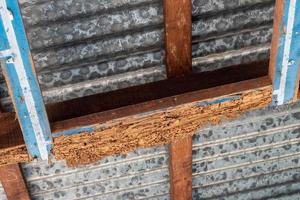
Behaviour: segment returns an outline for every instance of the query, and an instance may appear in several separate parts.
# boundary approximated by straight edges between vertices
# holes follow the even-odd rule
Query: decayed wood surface
[[[2,184],[6,194],[8,200],[30,200],[30,196],[29,195],[22,175],[21,170],[18,164],[8,164],[10,165],[6,165],[0,166],[0,180]]]
[[[133,105],[115,110],[111,111],[111,116],[121,116],[118,112],[128,115],[118,119],[114,118],[108,121],[99,121],[98,129],[92,133],[84,133],[71,136],[62,136],[54,139],[53,153],[56,159],[66,159],[69,165],[75,165],[89,163],[96,161],[105,156],[123,153],[134,150],[139,147],[148,147],[166,144],[179,139],[194,134],[197,129],[210,124],[216,124],[223,120],[237,117],[242,113],[248,110],[260,108],[268,105],[271,101],[271,95],[272,87],[268,78],[264,77],[262,78],[245,81],[180,95],[143,103],[140,105]],[[25,162],[31,160],[27,153],[24,143],[19,145],[0,149],[0,165],[12,163]],[[241,98],[230,102],[224,102],[219,104],[207,105],[202,102],[212,102],[216,99],[229,98],[233,96]],[[61,121],[58,125],[58,129],[68,122]],[[159,109],[153,113],[146,112],[155,109]],[[102,116],[110,113],[100,113],[96,115]],[[105,126],[99,127],[103,122]],[[91,114],[88,118],[94,118]],[[158,105],[162,102],[163,106]],[[150,107],[146,107],[149,103]]]
[[[90,163],[100,159],[105,156],[129,152],[139,147],[149,147],[159,145],[163,145],[192,135],[200,128],[209,124],[217,124],[225,119],[235,118],[247,110],[265,107],[266,105],[270,104],[272,87],[268,86],[263,88],[246,92],[241,95],[239,99],[235,100],[207,106],[202,106],[199,104],[191,103],[179,106],[145,116],[133,116],[109,122],[102,127],[92,133],[78,134],[71,136],[61,136],[54,139],[54,144],[53,153],[57,159],[65,159],[69,165],[74,165]]]

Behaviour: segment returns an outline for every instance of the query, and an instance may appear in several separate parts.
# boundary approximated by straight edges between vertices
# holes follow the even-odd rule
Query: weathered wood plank
[[[94,162],[105,156],[128,152],[140,147],[148,147],[166,144],[178,139],[186,137],[193,134],[195,130],[204,126],[217,123],[227,118],[234,118],[246,111],[263,107],[268,105],[271,101],[271,93],[272,87],[268,77],[234,83],[203,90],[183,94],[119,108],[114,110],[107,111],[59,122],[53,123],[53,132],[59,132],[77,127],[90,127],[92,132],[54,138],[53,154],[58,159],[66,159],[70,165],[74,165]],[[27,161],[31,159],[28,155],[24,144],[7,148],[0,148],[0,165]],[[177,123],[176,117],[179,121],[184,120],[183,123]],[[230,103],[228,100],[237,99]],[[194,112],[190,116],[190,110]],[[138,129],[133,128],[137,125]]]
[[[191,11],[191,0],[164,0],[165,49],[166,70],[168,78],[178,77],[188,75],[192,72],[192,48],[191,39],[192,31],[191,33],[192,24],[191,20],[192,16]],[[169,148],[170,156],[169,163],[171,182],[170,181],[171,191],[171,199],[176,200],[192,200],[192,194],[192,138],[190,135],[175,142],[171,143]]]
[[[10,53],[5,59],[5,63],[2,67],[3,74],[5,78],[10,96],[21,127],[25,142],[32,157],[40,158],[44,160],[48,160],[48,155],[51,148],[51,131],[43,99],[36,76],[31,58],[29,45],[27,40],[22,18],[18,2],[18,0],[2,0],[0,3],[0,11],[1,19],[7,23],[2,23],[0,30],[1,39],[4,38],[0,43],[4,42]]]
[[[30,200],[30,197],[27,190],[26,185],[23,178],[21,170],[18,164],[9,164],[11,165],[6,165],[0,166],[0,180],[3,186],[8,200]]]
[[[267,75],[268,71],[268,61],[263,62],[257,62],[229,67],[221,70],[199,74],[193,74],[187,77],[174,78],[147,84],[110,92],[97,94],[71,100],[47,105],[47,109],[48,117],[50,122],[56,122],[78,117],[80,117],[91,114],[105,111],[152,100],[163,98],[188,92],[196,91],[241,81],[257,78]]]
[[[167,73],[168,77],[176,77],[188,74],[192,71],[192,52],[192,45],[191,40],[192,30],[191,0],[164,0],[164,7],[165,41],[166,63],[167,69]]]
[[[298,13],[300,12],[300,4],[295,0],[280,0],[276,1],[275,10],[273,32],[270,61],[269,72],[270,77],[272,78],[274,91],[273,92],[273,105],[281,105],[285,103],[288,103],[297,99],[297,97],[299,86],[300,49],[300,17]]]
[[[172,199],[177,200],[191,200],[192,198],[192,138],[193,137],[189,136],[187,137],[171,143],[169,148],[170,154],[170,173],[171,195]]]
[[[73,165],[90,163],[96,161],[105,156],[116,154],[125,153],[140,147],[149,147],[167,144],[185,137],[191,136],[200,128],[209,124],[215,124],[219,123],[223,120],[237,117],[242,113],[248,110],[261,108],[270,104],[271,100],[272,87],[269,85],[264,87],[256,88],[252,86],[250,90],[216,98],[192,102],[154,111],[150,112],[121,118],[117,120],[112,120],[102,124],[95,125],[93,131],[89,133],[76,134],[69,136],[60,136],[54,139],[54,144],[53,153],[57,159],[65,159],[69,165]],[[220,94],[217,87],[207,92],[211,94],[215,93]],[[234,87],[243,87],[243,83],[240,83]]]
[[[273,26],[273,31],[272,38],[270,55],[269,70],[269,76],[273,83],[274,80],[276,67],[276,63],[278,46],[280,35],[280,25],[282,21],[283,7],[283,1],[281,1],[277,0],[275,3],[275,8]]]

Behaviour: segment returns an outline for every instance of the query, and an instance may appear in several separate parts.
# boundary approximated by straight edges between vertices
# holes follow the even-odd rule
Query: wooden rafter
[[[18,164],[8,164],[10,165],[6,165],[0,166],[0,180],[5,191],[8,200],[30,200],[30,197],[25,183],[22,174],[20,167]]]
[[[168,78],[184,76],[189,75],[192,71],[192,34],[191,30],[192,26],[191,1],[187,0],[164,0],[165,47],[166,69]],[[169,149],[170,159],[169,165],[170,173],[171,199],[176,200],[192,200],[192,138],[191,134],[186,137],[171,143]]]
[[[259,78],[225,85],[203,90],[190,92],[173,96],[123,107],[107,111],[96,113],[90,115],[58,122],[53,125],[54,137],[54,143],[52,152],[56,159],[64,159],[71,165],[90,163],[96,161],[105,156],[128,152],[140,147],[148,147],[159,145],[167,144],[174,140],[194,134],[196,130],[206,125],[220,123],[223,119],[235,118],[244,112],[253,109],[261,108],[268,105],[271,101],[271,97],[272,87],[268,77]],[[30,160],[26,151],[25,145],[13,146],[9,148],[0,149],[0,164],[21,162]],[[70,130],[76,123],[78,128],[87,128],[90,130],[83,130],[84,133],[65,136],[58,133],[64,130],[71,134]],[[65,130],[65,126],[69,127]]]

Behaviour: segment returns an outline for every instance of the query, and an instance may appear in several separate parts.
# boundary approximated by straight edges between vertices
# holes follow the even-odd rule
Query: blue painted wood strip
[[[30,51],[23,24],[17,0],[0,0],[0,14],[2,26],[1,31],[1,38],[6,38],[6,42],[8,42],[9,48],[13,55],[13,57],[6,59],[6,63],[3,69],[14,105],[20,123],[27,148],[31,156],[47,160],[52,144],[51,133],[49,124],[43,100],[37,79],[31,62]]]
[[[91,133],[96,130],[97,130],[97,125],[84,127],[74,128],[60,132],[53,134],[53,137],[66,136],[68,136],[81,133]]]
[[[275,74],[273,86],[274,91],[273,94],[273,104],[277,105],[281,105],[285,103],[291,102],[294,98],[297,85],[299,68],[300,62],[300,27],[300,0],[284,0],[284,8],[281,22],[279,31],[280,35],[278,43],[276,59]]]

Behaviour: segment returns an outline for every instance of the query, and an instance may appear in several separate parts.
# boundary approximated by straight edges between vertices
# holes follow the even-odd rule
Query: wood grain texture
[[[30,200],[30,197],[27,190],[26,185],[24,181],[20,167],[18,164],[8,164],[10,165],[6,165],[0,166],[0,180],[3,186],[8,200]]]
[[[109,121],[104,124],[95,125],[95,130],[90,133],[85,133],[68,136],[60,136],[54,139],[53,153],[58,160],[65,159],[70,166],[75,165],[92,163],[106,156],[110,155],[126,153],[132,151],[137,148],[158,146],[167,144],[193,135],[196,131],[202,127],[213,124],[217,124],[225,120],[236,118],[244,112],[253,109],[258,109],[266,106],[270,104],[271,100],[272,86],[268,86],[258,89],[253,89],[249,91],[245,91],[241,94],[237,93],[227,96],[223,96],[220,102],[215,99],[210,99],[206,101],[194,102],[181,105],[153,112],[130,116],[116,120]],[[235,100],[223,101],[223,99],[230,99],[235,97]]]
[[[215,71],[198,74],[191,74],[188,76],[168,79],[147,84],[104,93],[97,94],[71,100],[47,105],[47,111],[50,122],[57,122],[70,119],[101,112],[139,103],[181,94],[189,92],[201,90],[223,85],[231,83],[243,81],[260,77],[267,75],[268,71],[268,60],[263,62],[256,62],[240,65],[233,66]]]
[[[164,13],[165,35],[165,44],[166,60],[167,72],[168,78],[181,76],[188,74],[192,71],[192,44],[191,40],[192,30],[191,0],[164,0]]]
[[[275,7],[274,17],[273,26],[273,32],[272,37],[270,54],[269,71],[269,76],[273,83],[274,79],[276,68],[277,50],[278,50],[280,35],[280,26],[282,21],[282,17],[283,11],[284,1],[280,0],[276,0]]]
[[[192,198],[192,137],[186,137],[172,143],[171,143],[169,148],[170,154],[170,160],[171,164],[169,165],[171,177],[170,175],[171,187],[171,196],[173,200],[191,200]]]
[[[261,108],[267,106],[271,101],[271,95],[272,87],[268,77],[262,77],[262,78],[244,81],[178,95],[164,98],[120,108],[113,110],[97,113],[78,118],[57,122],[54,129],[64,129],[65,126],[73,126],[77,123],[80,128],[83,124],[93,125],[94,129],[93,133],[83,133],[70,136],[62,136],[54,139],[53,153],[56,159],[65,159],[69,165],[74,165],[92,163],[106,156],[129,152],[140,147],[150,147],[167,144],[179,139],[184,138],[195,133],[197,129],[211,124],[215,124],[227,119],[235,118],[244,112],[253,109]],[[0,165],[12,163],[24,162],[33,159],[28,156],[25,145],[24,144],[6,148],[0,148]],[[239,98],[231,102],[221,101],[233,97]]]
[[[171,78],[189,75],[192,71],[192,51],[191,34],[192,24],[191,20],[192,16],[191,11],[191,0],[164,0],[164,15],[165,37],[165,53],[167,77]],[[176,200],[191,200],[192,196],[192,138],[190,135],[175,142],[171,143],[169,148],[170,156],[169,164],[171,181],[170,184],[171,188],[171,199]]]

